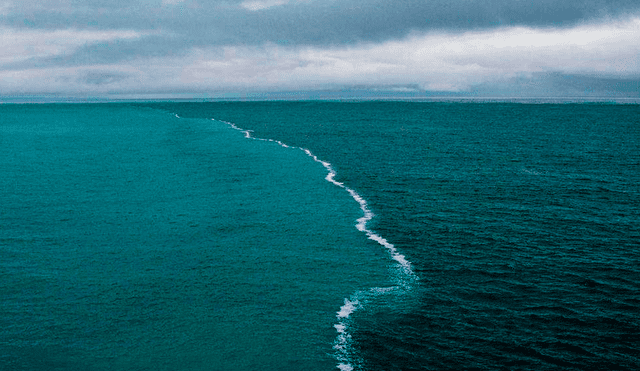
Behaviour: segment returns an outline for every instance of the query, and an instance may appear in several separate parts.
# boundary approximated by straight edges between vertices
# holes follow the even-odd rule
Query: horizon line
[[[396,101],[417,102],[443,101],[460,102],[464,101],[485,102],[560,103],[633,103],[640,104],[640,97],[618,96],[481,96],[448,94],[436,95],[421,94],[417,95],[389,94],[379,95],[349,95],[341,92],[323,91],[301,91],[299,92],[265,93],[235,94],[231,96],[204,96],[196,94],[184,94],[184,96],[172,96],[172,94],[130,94],[95,96],[61,95],[53,94],[33,94],[0,96],[0,104],[10,104],[83,103],[127,103],[180,102],[274,102],[278,101],[301,102],[319,101],[334,102]]]

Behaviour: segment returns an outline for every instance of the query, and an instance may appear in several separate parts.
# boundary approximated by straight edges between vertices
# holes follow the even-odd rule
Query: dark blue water
[[[640,124],[639,105],[570,104],[353,102],[223,102],[79,105],[0,105],[0,370],[291,369],[413,370],[418,369],[640,369]]]
[[[309,148],[336,167],[339,179],[355,189],[367,200],[378,217],[373,219],[373,229],[396,245],[412,264],[420,282],[411,305],[376,303],[354,314],[353,346],[360,359],[356,369],[458,369],[481,368],[544,369],[637,369],[640,365],[640,186],[640,108],[636,105],[571,104],[489,104],[380,102],[338,103],[244,103],[200,105],[170,108],[236,122],[262,136]]]

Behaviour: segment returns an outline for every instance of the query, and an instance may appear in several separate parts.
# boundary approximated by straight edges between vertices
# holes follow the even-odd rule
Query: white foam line
[[[274,142],[285,148],[295,148],[303,151],[315,161],[324,166],[328,173],[325,180],[347,191],[360,206],[363,216],[357,220],[356,228],[367,235],[368,239],[372,240],[376,242],[387,249],[391,256],[400,266],[406,275],[414,279],[418,279],[413,271],[410,263],[403,254],[398,253],[394,245],[379,235],[367,228],[367,223],[374,217],[374,213],[369,209],[366,201],[354,190],[335,180],[337,173],[333,168],[331,163],[321,160],[308,149],[300,147],[292,147],[278,140],[258,138],[251,136],[252,130],[245,130],[232,123],[220,120],[212,119],[214,121],[219,121],[225,123],[234,129],[244,133],[245,138],[263,141]],[[351,371],[354,369],[350,361],[348,347],[351,337],[348,332],[348,320],[351,314],[359,308],[360,302],[356,299],[345,299],[345,303],[335,315],[339,322],[334,325],[338,334],[334,347],[339,353],[338,360],[341,362],[336,366],[342,371]],[[393,288],[387,289],[373,288],[372,291],[382,293],[393,290]]]
[[[356,228],[360,231],[365,233],[369,239],[375,241],[387,249],[390,253],[392,258],[397,261],[408,275],[414,276],[410,262],[406,259],[404,255],[398,253],[395,246],[382,237],[367,228],[367,224],[375,215],[368,207],[367,202],[354,190],[348,187],[341,182],[335,180],[337,173],[329,162],[321,160],[308,149],[300,147],[292,147],[278,140],[270,139],[255,138],[250,134],[254,131],[243,129],[232,123],[220,120],[212,119],[214,121],[220,121],[245,134],[245,138],[264,141],[274,142],[286,148],[296,148],[303,151],[315,161],[323,165],[326,169],[328,173],[325,180],[341,188],[345,189],[360,206],[363,216],[357,220]]]
[[[354,312],[359,304],[358,300],[354,300],[352,301],[348,299],[345,299],[345,303],[337,313],[337,318],[347,318],[351,315],[350,314]]]
[[[336,367],[343,371],[351,371],[354,369],[351,363],[349,352],[349,344],[351,340],[351,336],[348,332],[348,319],[351,314],[356,311],[360,304],[357,299],[345,299],[344,304],[336,314],[336,316],[339,321],[334,327],[338,334],[333,347],[337,353],[337,358],[340,363]]]

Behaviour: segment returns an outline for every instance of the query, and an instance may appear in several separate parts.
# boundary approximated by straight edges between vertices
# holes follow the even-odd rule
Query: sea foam
[[[301,150],[316,162],[321,164],[328,171],[325,180],[347,191],[360,206],[363,216],[357,219],[355,227],[361,232],[365,233],[368,238],[376,242],[387,249],[392,259],[396,261],[400,269],[399,280],[404,287],[418,279],[412,269],[411,264],[402,254],[398,253],[394,245],[381,236],[367,228],[367,224],[375,215],[369,208],[365,199],[354,190],[350,188],[343,183],[335,180],[337,173],[331,163],[320,159],[307,148],[290,146],[278,140],[272,139],[259,138],[252,136],[252,130],[247,130],[239,127],[233,123],[220,120],[212,119],[214,121],[222,122],[234,129],[244,133],[245,138],[262,141],[273,142],[285,148],[293,148]],[[342,371],[353,371],[355,360],[349,349],[351,337],[348,331],[349,327],[349,318],[361,305],[361,299],[370,296],[374,297],[396,290],[398,287],[382,288],[375,287],[365,292],[361,291],[357,293],[350,299],[346,299],[344,304],[336,314],[338,322],[334,326],[338,334],[333,346],[337,352],[336,357],[339,363],[336,367]]]

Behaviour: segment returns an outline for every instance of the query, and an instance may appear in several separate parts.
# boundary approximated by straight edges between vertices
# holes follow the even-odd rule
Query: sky
[[[573,96],[640,97],[640,0],[208,0],[0,0],[0,96],[60,95],[71,96],[227,97],[294,92],[332,91],[347,94],[423,94],[432,95],[552,97]]]

